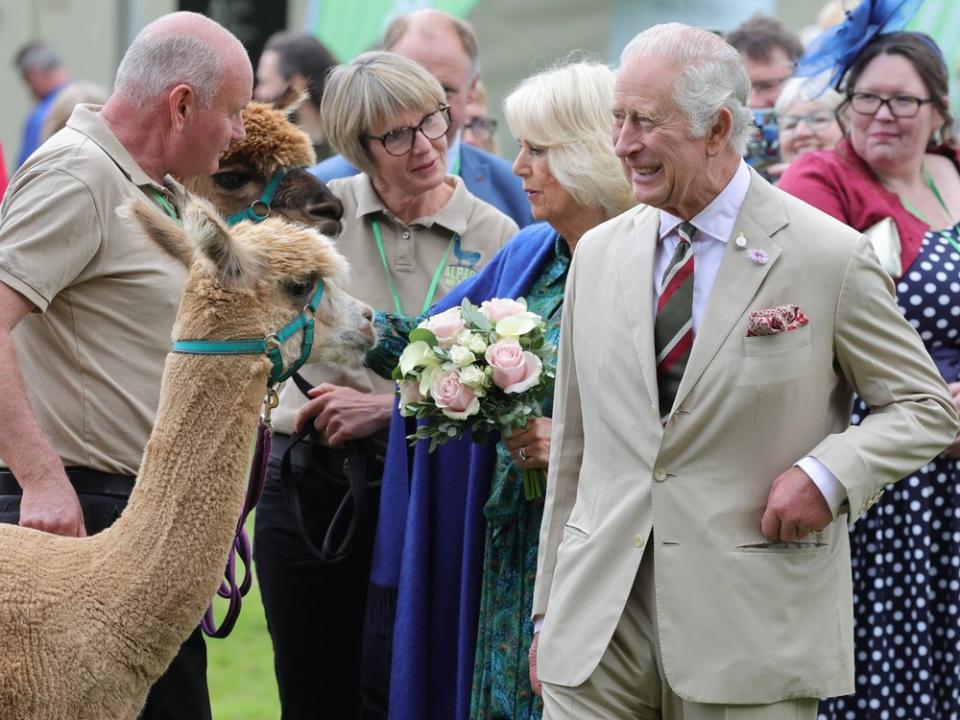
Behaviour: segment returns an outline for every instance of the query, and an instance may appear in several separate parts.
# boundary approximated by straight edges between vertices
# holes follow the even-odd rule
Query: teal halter
[[[266,186],[260,198],[256,200],[243,210],[237,212],[226,218],[227,225],[233,226],[244,220],[249,220],[253,222],[262,222],[270,213],[270,207],[275,193],[288,171],[282,168],[274,174]]]
[[[324,291],[324,282],[319,279],[317,288],[311,300],[296,317],[277,332],[268,335],[262,339],[214,340],[175,340],[171,352],[187,354],[217,355],[264,354],[268,356],[273,366],[268,383],[270,387],[287,379],[306,362],[311,351],[314,337],[315,314]],[[281,350],[282,344],[302,328],[304,332],[300,355],[292,365],[284,371]]]

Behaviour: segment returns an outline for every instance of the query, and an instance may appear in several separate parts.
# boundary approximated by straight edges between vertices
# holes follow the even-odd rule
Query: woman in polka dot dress
[[[882,262],[895,278],[898,303],[934,358],[957,403],[960,399],[960,183],[947,96],[947,73],[941,54],[929,37],[915,33],[890,33],[871,39],[852,64],[845,77],[846,100],[837,112],[849,135],[836,149],[799,157],[783,177],[780,187],[868,234],[897,232],[901,251],[888,252],[889,244],[875,243]],[[960,720],[960,496],[959,445],[956,441],[946,452],[888,490],[852,529],[851,544],[855,604],[856,694],[821,701],[820,720]],[[856,423],[869,411],[859,400],[853,412]]]

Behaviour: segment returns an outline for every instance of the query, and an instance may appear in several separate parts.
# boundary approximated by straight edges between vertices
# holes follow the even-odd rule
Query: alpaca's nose
[[[330,194],[328,197],[318,200],[312,201],[307,204],[306,211],[311,217],[318,220],[327,219],[338,221],[342,218],[343,212],[342,202]]]
[[[370,306],[364,305],[361,314],[363,318],[369,322],[373,322],[374,315],[374,311]]]

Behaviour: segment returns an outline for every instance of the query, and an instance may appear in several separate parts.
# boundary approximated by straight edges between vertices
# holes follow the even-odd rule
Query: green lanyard
[[[395,312],[399,315],[405,315],[399,296],[397,288],[389,268],[385,253],[379,224],[377,220],[372,220],[372,227],[380,257],[394,302]],[[446,249],[436,269],[424,300],[420,314],[424,313],[431,307],[448,255],[457,237],[457,233],[453,233]]]
[[[179,217],[175,209],[162,193],[152,186],[147,186],[147,189],[155,198],[164,211],[172,218],[179,221]]]
[[[950,217],[950,211],[935,184],[932,177],[927,168],[923,165],[922,172],[926,183],[938,201],[948,218]],[[909,212],[929,226],[929,221],[910,203],[906,199],[901,197],[901,203]],[[960,245],[951,233],[944,236],[951,245],[960,253]]]
[[[458,152],[454,158],[450,167],[449,174],[456,176],[460,175],[461,152]]]

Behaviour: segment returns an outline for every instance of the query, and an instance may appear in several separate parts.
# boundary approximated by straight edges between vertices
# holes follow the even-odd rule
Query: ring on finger
[[[518,452],[517,458],[521,462],[525,462],[528,458],[526,452],[525,447],[521,447]]]

